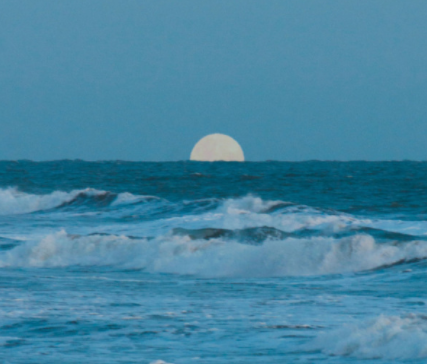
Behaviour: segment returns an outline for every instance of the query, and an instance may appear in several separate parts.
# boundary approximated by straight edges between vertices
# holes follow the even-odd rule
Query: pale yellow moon
[[[190,160],[197,161],[235,161],[244,162],[244,156],[243,151],[238,142],[229,136],[222,134],[212,134],[204,137],[197,142],[192,151],[190,156]]]

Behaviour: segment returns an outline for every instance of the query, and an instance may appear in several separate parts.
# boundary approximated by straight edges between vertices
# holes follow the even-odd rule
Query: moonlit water
[[[427,263],[427,163],[406,162],[202,163],[148,163],[63,161],[43,163],[21,162],[0,162],[0,360],[5,363],[341,363],[424,363],[427,359]]]

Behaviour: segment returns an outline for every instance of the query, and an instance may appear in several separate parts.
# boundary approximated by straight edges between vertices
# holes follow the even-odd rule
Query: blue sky
[[[0,159],[23,159],[44,160],[78,158],[89,160],[112,159],[160,161],[188,159],[193,145],[204,135],[218,132],[230,135],[242,144],[247,160],[375,160],[406,159],[427,160],[427,1],[368,0],[278,1],[226,0],[134,1],[84,0],[62,1],[2,0],[0,4]]]

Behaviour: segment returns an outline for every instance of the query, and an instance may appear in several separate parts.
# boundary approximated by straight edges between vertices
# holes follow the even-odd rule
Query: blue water
[[[2,161],[0,165],[0,358],[2,363],[356,363],[425,363],[427,359],[427,163],[409,162],[197,163],[193,162],[155,163],[60,161],[40,163],[25,161]]]

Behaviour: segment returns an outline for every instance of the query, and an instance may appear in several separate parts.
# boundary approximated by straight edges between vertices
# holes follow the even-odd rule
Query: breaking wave
[[[236,241],[221,238],[203,239],[192,239],[188,236],[172,235],[161,236],[151,239],[142,239],[111,235],[74,236],[62,231],[49,235],[40,241],[28,242],[0,254],[0,267],[48,267],[83,266],[113,266],[129,269],[141,269],[151,272],[167,273],[208,277],[254,277],[299,276],[352,273],[380,268],[427,258],[427,241],[414,241],[397,244],[376,243],[373,237],[361,234],[339,239],[328,237],[268,239],[261,245],[242,244]]]
[[[390,360],[406,360],[427,358],[427,316],[420,314],[409,314],[402,316],[380,316],[376,318],[364,321],[358,324],[346,325],[330,332],[320,334],[308,348],[310,350],[318,350],[328,355],[341,356],[348,356],[363,359],[376,359],[380,358]]]
[[[155,197],[147,196],[139,196],[128,193],[122,193],[118,194],[107,191],[98,190],[90,188],[79,190],[74,190],[70,192],[59,191],[55,191],[49,194],[39,195],[26,193],[14,188],[0,189],[0,215],[4,215],[23,214],[60,208],[84,206],[101,207],[110,205],[115,206],[127,204],[133,204],[150,199],[156,199]]]

